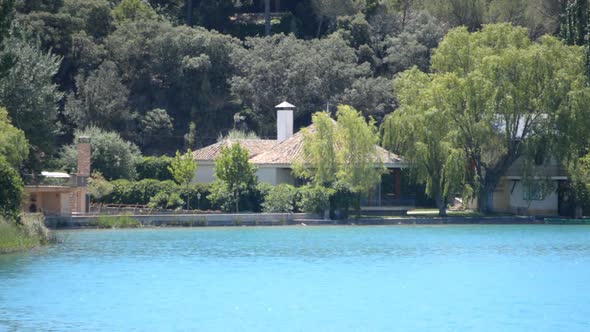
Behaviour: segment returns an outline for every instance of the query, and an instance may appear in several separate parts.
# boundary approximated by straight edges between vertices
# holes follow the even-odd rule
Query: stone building
[[[90,156],[91,150],[89,137],[80,137],[77,143],[78,158],[77,161],[77,171],[74,175],[61,172],[42,172],[41,175],[33,176],[26,181],[25,190],[25,196],[23,207],[24,212],[38,212],[48,215],[57,215],[64,216],[87,213],[89,209],[89,202],[87,189],[88,179],[90,175]]]

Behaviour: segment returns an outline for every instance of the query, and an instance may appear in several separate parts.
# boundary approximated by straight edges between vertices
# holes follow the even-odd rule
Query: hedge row
[[[191,209],[199,208],[204,211],[212,208],[207,198],[209,194],[209,187],[205,184],[191,184],[187,187],[181,186],[170,180],[162,181],[154,179],[146,179],[139,181],[132,181],[121,179],[110,182],[113,187],[112,192],[100,198],[97,202],[107,204],[127,204],[152,205],[159,208],[178,208],[186,206],[187,200]],[[197,198],[199,193],[201,198]]]
[[[287,184],[272,186],[261,182],[257,187],[242,197],[239,203],[241,211],[278,213],[285,212],[302,212],[322,214],[329,208],[331,212],[340,211],[339,217],[345,216],[354,197],[350,191],[345,188],[328,188],[308,185],[297,188]],[[190,209],[208,210],[212,209],[233,212],[233,206],[225,204],[223,200],[212,202],[209,197],[210,189],[207,184],[191,184],[187,187],[181,186],[170,180],[161,181],[154,179],[145,179],[138,181],[120,180],[111,181],[112,192],[95,201],[99,203],[112,204],[147,205],[158,208],[171,209],[186,208],[188,200]]]

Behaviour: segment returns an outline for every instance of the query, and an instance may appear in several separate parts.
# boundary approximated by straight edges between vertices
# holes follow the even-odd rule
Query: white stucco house
[[[297,186],[298,181],[292,172],[292,164],[296,161],[300,161],[302,157],[303,141],[303,136],[302,132],[293,133],[293,111],[295,107],[286,101],[276,106],[277,112],[277,140],[254,139],[224,140],[197,150],[193,152],[193,158],[198,165],[193,182],[210,183],[214,180],[214,161],[219,155],[222,148],[238,143],[248,151],[250,160],[257,168],[258,181],[275,185],[285,183]],[[380,147],[376,146],[380,158],[387,171],[382,178],[382,182],[368,198],[366,204],[371,206],[394,205],[402,199],[401,186],[401,169],[406,167],[406,162],[400,157]]]

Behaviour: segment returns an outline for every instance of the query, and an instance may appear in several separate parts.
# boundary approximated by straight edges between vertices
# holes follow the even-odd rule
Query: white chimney
[[[293,110],[295,106],[285,101],[280,104],[274,107],[277,109],[277,141],[281,142],[293,136]]]

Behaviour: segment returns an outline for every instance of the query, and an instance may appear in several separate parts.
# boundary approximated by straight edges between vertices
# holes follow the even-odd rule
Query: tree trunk
[[[270,7],[270,0],[265,0],[265,34],[266,36],[270,36],[271,28]]]
[[[193,0],[185,0],[186,14],[186,25],[191,26],[192,26],[193,22]]]
[[[188,183],[187,186],[187,210],[190,210],[190,193]]]
[[[355,210],[356,218],[358,221],[361,217],[361,193],[359,192],[355,200]]]
[[[440,192],[437,194],[436,203],[439,211],[438,216],[441,217],[445,217],[447,216],[446,209],[446,200],[443,198],[441,193]]]
[[[482,185],[478,197],[478,210],[484,214],[488,214],[493,212],[493,196],[498,180],[499,182],[499,177],[496,179],[491,179],[487,181]],[[486,179],[487,180],[487,176]]]

